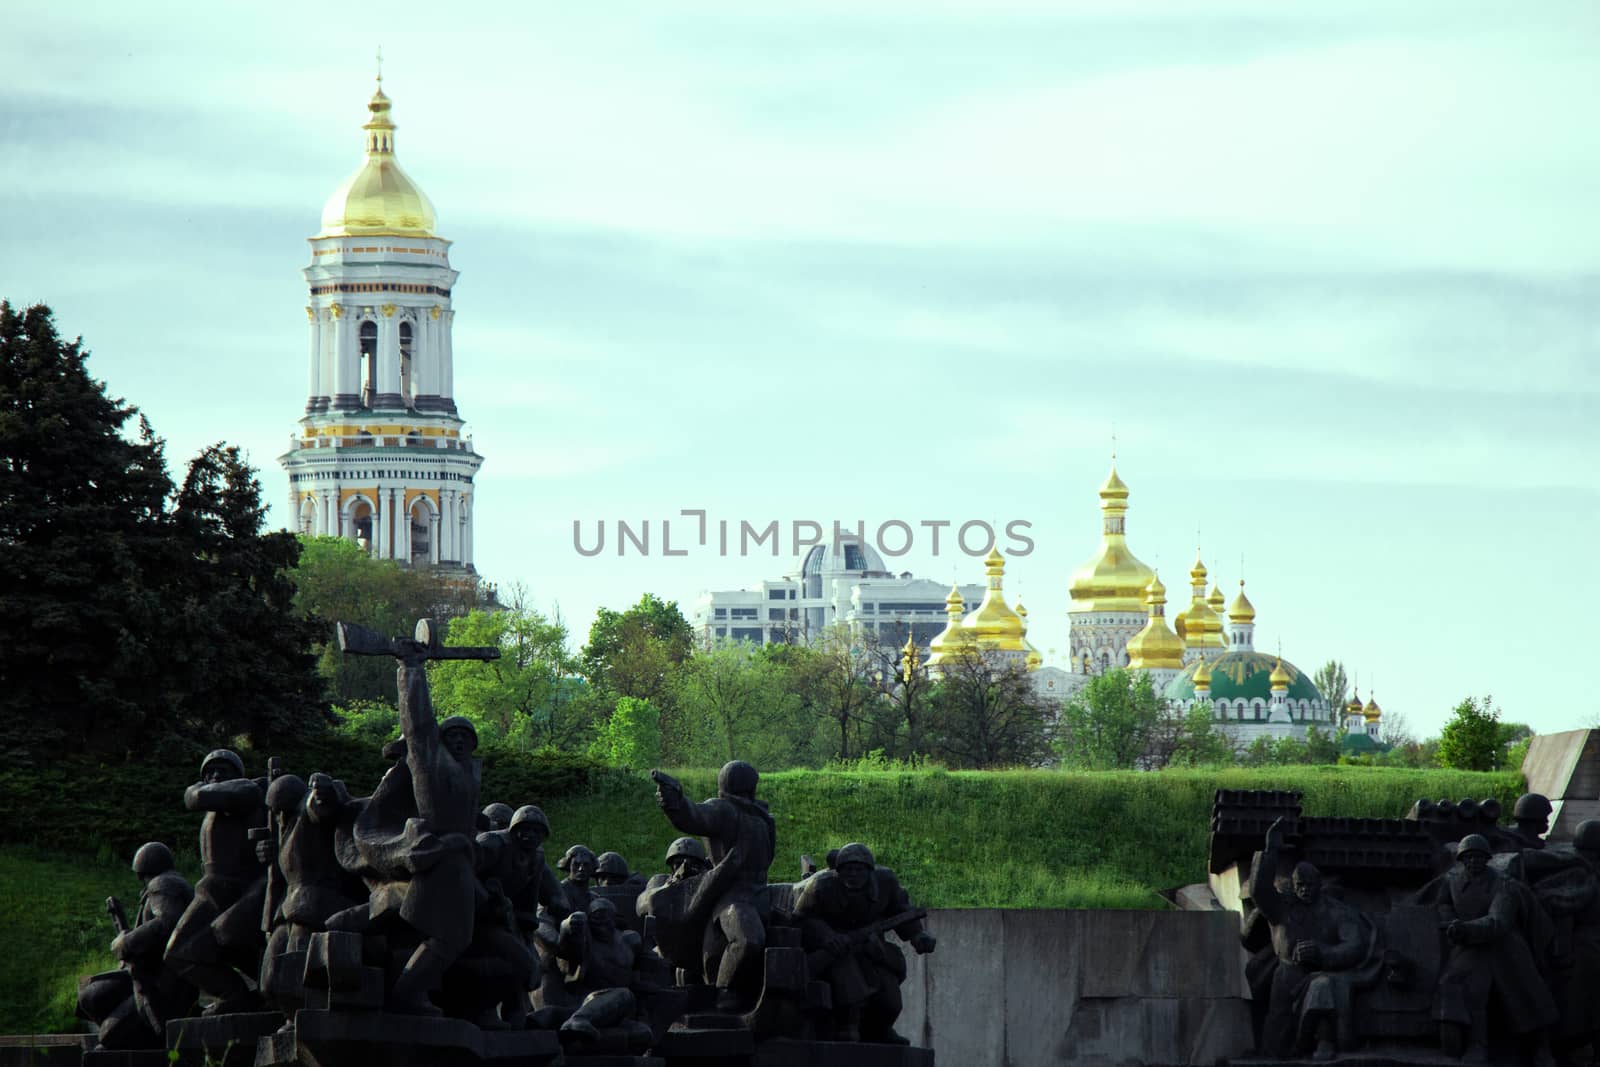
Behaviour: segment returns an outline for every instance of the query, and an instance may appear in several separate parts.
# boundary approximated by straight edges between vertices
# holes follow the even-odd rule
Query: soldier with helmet
[[[131,870],[144,884],[133,924],[128,926],[120,903],[113,896],[106,904],[119,930],[109,949],[120,962],[120,969],[92,976],[80,984],[77,1007],[79,1017],[97,1024],[100,1045],[107,1049],[162,1048],[167,1020],[187,1012],[195,1000],[195,990],[161,961],[168,939],[195,894],[187,881],[175,868],[173,855],[165,844],[151,841],[136,851]]]
[[[620,887],[631,881],[632,876],[625,858],[615,851],[607,851],[600,854],[596,861],[595,872],[595,880],[601,887]]]
[[[535,959],[532,948],[539,931],[540,905],[565,912],[564,898],[545,862],[542,845],[549,833],[549,821],[540,808],[527,804],[510,815],[506,829],[481,833],[477,838],[477,872],[482,886],[470,956],[495,958],[506,964],[506,978],[495,982],[491,1005],[480,1015],[480,1025],[521,1029],[528,1014],[528,990],[534,985]]]
[[[913,904],[891,869],[877,866],[868,846],[853,842],[838,850],[834,867],[820,872],[798,884],[794,915],[813,961],[826,960],[813,977],[825,977],[831,987],[837,1040],[907,1044],[893,1027],[903,1005],[899,987],[906,975],[905,955],[880,932],[857,936],[864,928],[913,912]],[[909,917],[892,928],[898,937],[921,955],[933,951],[937,942],[918,917]]]
[[[502,802],[493,802],[482,809],[480,820],[480,826],[481,832],[493,832],[507,829],[514,814],[514,810],[509,804]]]
[[[199,837],[203,874],[193,898],[172,933],[166,952],[166,964],[217,1001],[207,1011],[222,1013],[255,1010],[261,1001],[239,972],[258,975],[264,942],[261,921],[266,885],[265,870],[248,835],[251,828],[267,824],[264,783],[245,777],[243,762],[236,753],[223,749],[211,752],[202,760],[201,781],[186,788],[183,799],[188,810],[205,812]]]
[[[713,865],[702,880],[701,896],[708,902],[702,946],[703,971],[707,982],[718,987],[717,1009],[737,1012],[750,999],[745,993],[760,982],[760,961],[766,942],[765,922],[771,910],[766,881],[775,849],[775,823],[764,802],[755,798],[759,776],[753,765],[736,759],[724,765],[718,775],[718,795],[699,804],[688,801],[677,781],[658,771],[651,774],[657,783],[657,802],[670,822],[681,832],[705,837]]]
[[[1515,802],[1512,813],[1516,829],[1505,831],[1517,840],[1519,847],[1526,849],[1541,849],[1545,847],[1544,835],[1550,831],[1549,818],[1553,811],[1553,805],[1545,795],[1535,793],[1525,793]]]
[[[589,887],[596,873],[597,858],[594,852],[585,845],[575,844],[568,849],[557,863],[557,868],[566,875],[560,884],[570,910],[574,912],[586,912],[591,898]]]
[[[1548,1031],[1557,1018],[1556,1006],[1522,930],[1522,908],[1517,890],[1508,877],[1489,865],[1491,846],[1482,834],[1469,834],[1458,843],[1454,866],[1422,890],[1421,900],[1434,902],[1448,947],[1436,992],[1435,1015],[1441,1026],[1441,1041],[1447,1053],[1464,1056],[1470,1062],[1485,1062],[1487,1053],[1489,999],[1493,993],[1505,1011],[1505,1026],[1510,1032],[1532,1040],[1536,1062],[1549,1064]]]
[[[1533,894],[1552,921],[1549,977],[1560,1015],[1556,1030],[1557,1053],[1568,1055],[1585,1044],[1600,1050],[1600,1015],[1595,1012],[1594,995],[1600,988],[1600,820],[1592,819],[1579,823],[1569,848],[1557,846],[1522,856]]]

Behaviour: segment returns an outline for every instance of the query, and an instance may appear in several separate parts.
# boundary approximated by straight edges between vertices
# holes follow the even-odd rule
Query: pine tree
[[[140,416],[135,439],[125,433],[138,409],[108,395],[104,384],[90,377],[80,341],[62,342],[48,309],[40,304],[20,313],[0,301],[0,739],[13,756],[40,758],[60,744],[77,747],[89,740],[115,747],[139,729],[160,685],[151,655],[160,624],[159,583],[165,531],[164,501],[170,489],[161,443]]]

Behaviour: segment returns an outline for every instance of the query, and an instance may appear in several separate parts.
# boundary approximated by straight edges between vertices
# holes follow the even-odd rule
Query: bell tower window
[[[361,403],[363,408],[371,408],[375,400],[377,389],[377,324],[369,320],[362,323],[359,332],[360,372],[362,382]]]

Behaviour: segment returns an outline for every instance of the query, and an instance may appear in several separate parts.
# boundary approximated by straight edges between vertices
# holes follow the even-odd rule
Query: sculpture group
[[[1385,1060],[1523,1064],[1592,1063],[1600,1044],[1600,820],[1583,821],[1569,844],[1546,844],[1551,803],[1536,793],[1517,800],[1511,828],[1499,826],[1499,801],[1419,801],[1404,819],[1302,818],[1297,793],[1220,791],[1214,808],[1211,851],[1212,884],[1241,910],[1243,943],[1250,955],[1246,971],[1257,1022],[1257,1055],[1268,1061],[1335,1059],[1348,1054],[1368,1063]]]
[[[753,766],[734,760],[720,770],[717,796],[694,803],[671,776],[654,771],[659,809],[682,835],[667,849],[664,874],[636,876],[621,855],[573,845],[559,861],[560,882],[544,860],[551,824],[537,805],[482,804],[476,731],[465,717],[435,718],[424,669],[428,659],[491,659],[499,650],[443,647],[434,624],[424,619],[411,639],[393,639],[340,623],[339,642],[346,653],[397,658],[401,735],[383,750],[392,763],[370,795],[355,797],[345,783],[317,770],[303,777],[273,765],[265,779],[250,778],[236,753],[210,752],[183,803],[200,814],[202,877],[191,889],[159,842],[139,849],[133,868],[146,885],[132,924],[108,901],[119,931],[111,949],[123,966],[81,983],[79,1013],[98,1025],[101,1050],[192,1050],[240,1064],[518,1060],[531,1063],[599,1055],[741,1061],[761,1043],[868,1042],[881,1048],[883,1063],[932,1063],[928,1050],[910,1049],[894,1029],[906,960],[888,932],[923,954],[936,944],[904,890],[863,844],[844,845],[828,867],[792,883],[770,883],[776,833]]]

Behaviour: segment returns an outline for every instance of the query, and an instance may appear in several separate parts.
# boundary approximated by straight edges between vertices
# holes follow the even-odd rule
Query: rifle
[[[845,945],[837,952],[822,948],[807,953],[808,970],[814,975],[820,973],[832,960],[865,943],[871,938],[887,932],[905,923],[926,918],[926,909],[914,908],[845,933]]]
[[[267,862],[267,889],[264,901],[261,928],[263,933],[270,935],[277,909],[281,905],[285,890],[285,878],[278,862],[278,856],[282,844],[281,833],[281,817],[268,809],[266,826],[252,827],[247,832],[247,837],[253,843],[266,840],[271,842],[271,852]],[[268,785],[285,773],[280,757],[273,756],[268,759]]]
[[[124,934],[130,929],[123,906],[116,896],[110,896],[105,899],[105,911],[111,919],[118,934]]]

